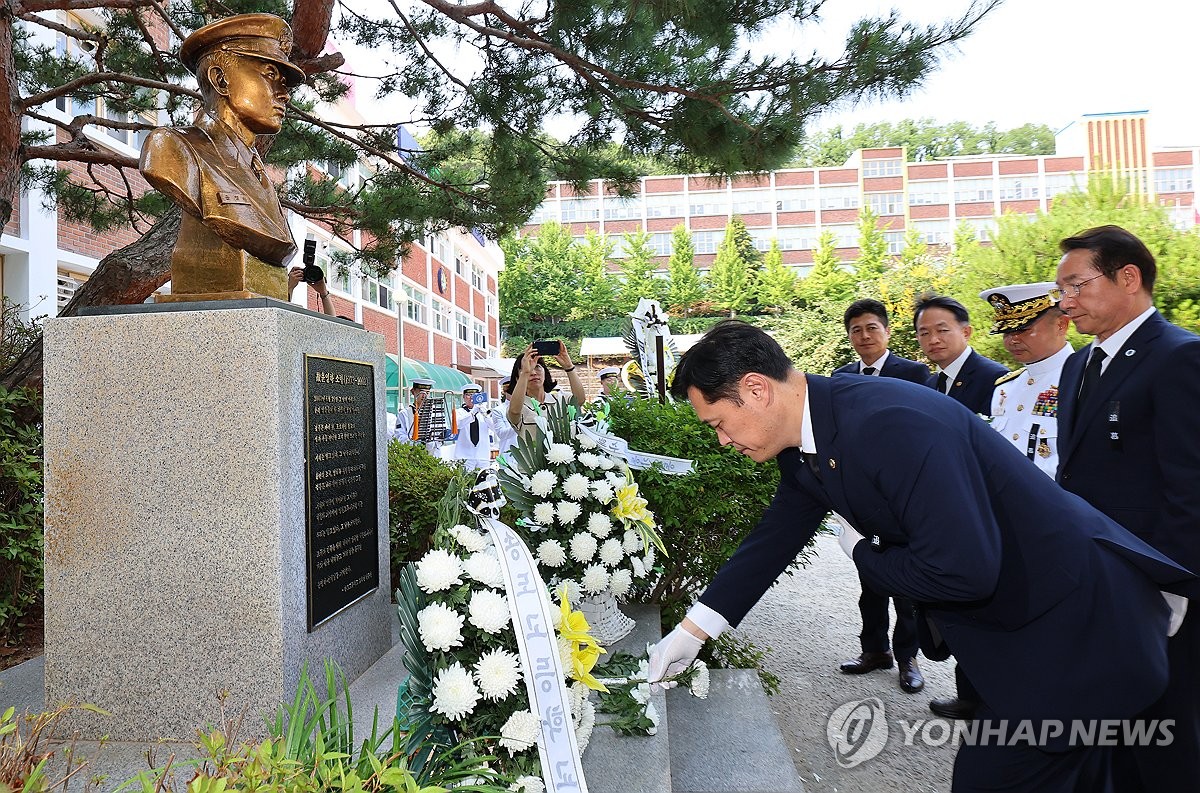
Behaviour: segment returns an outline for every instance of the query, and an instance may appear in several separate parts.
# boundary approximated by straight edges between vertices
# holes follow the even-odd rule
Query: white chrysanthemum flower
[[[600,455],[599,463],[599,467],[607,471],[611,471],[619,463],[610,456],[606,455]]]
[[[533,515],[535,521],[542,526],[547,527],[552,525],[555,514],[554,504],[550,502],[543,502],[534,506]]]
[[[584,433],[580,432],[575,437],[576,441],[581,449],[588,450],[596,448],[598,444],[594,438]]]
[[[595,719],[596,709],[593,703],[585,700],[582,706],[582,716],[579,724],[576,730],[576,741],[581,754],[586,748],[590,740],[595,724]]]
[[[548,496],[557,484],[557,478],[555,474],[548,470],[539,470],[531,476],[529,489],[531,493],[537,496],[542,497]]]
[[[567,599],[570,604],[578,604],[581,598],[582,593],[579,583],[573,579],[562,579],[557,584],[555,588],[556,593],[565,590]],[[570,666],[568,662],[566,669]]]
[[[568,688],[568,692],[570,699],[570,706],[573,720],[577,724],[582,714],[582,703],[588,699],[590,694],[590,690],[582,681],[574,681]]]
[[[575,459],[575,454],[571,445],[555,443],[550,445],[546,457],[547,461],[556,465],[563,465],[568,464]]]
[[[564,670],[571,670],[573,665],[571,661],[573,650],[573,643],[569,641],[561,636],[556,636],[556,642],[561,664]]]
[[[626,484],[626,478],[622,474],[610,471],[605,474],[605,479],[612,487],[617,488],[624,487]]]
[[[430,709],[441,714],[452,720],[458,721],[472,712],[480,697],[480,693],[470,673],[460,664],[456,662],[438,673],[432,689],[433,701]]]
[[[652,569],[655,563],[656,556],[655,555],[655,547],[651,544],[647,549],[643,559],[645,567],[648,571]]]
[[[504,585],[503,571],[497,558],[485,551],[473,553],[463,564],[464,572],[472,579],[487,586],[501,589]]]
[[[462,571],[459,558],[444,550],[436,549],[428,552],[416,565],[416,578],[418,586],[427,593],[432,593],[448,589],[459,584]]]
[[[603,565],[595,564],[590,565],[586,568],[581,579],[581,585],[584,591],[590,594],[597,594],[607,589],[609,581],[609,574]]]
[[[574,522],[580,515],[582,511],[580,504],[569,501],[559,501],[556,505],[556,513],[559,523],[564,526],[568,526]]]
[[[630,557],[631,565],[633,572],[634,578],[641,578],[645,577],[647,571],[640,557]]]
[[[547,611],[551,616],[552,625],[556,631],[560,629],[562,624],[562,616],[560,607],[554,603],[549,590],[543,584],[542,591],[542,596]],[[648,655],[652,651],[652,647],[647,651]]]
[[[418,631],[425,646],[429,651],[448,650],[461,645],[463,641],[462,630],[464,618],[458,612],[442,603],[433,603],[418,612]]]
[[[643,546],[643,542],[639,533],[631,529],[624,531],[622,541],[622,545],[625,552],[629,555],[636,553],[642,550]]]
[[[613,526],[611,518],[607,515],[598,511],[589,515],[587,526],[588,531],[600,539],[606,537],[611,533]]]
[[[518,711],[513,713],[501,728],[501,734],[500,745],[513,754],[532,748],[536,743],[540,728],[540,720],[531,711]]]
[[[513,693],[522,678],[519,660],[515,654],[501,649],[495,649],[481,656],[475,667],[475,676],[483,697],[491,701],[501,701]]]
[[[580,464],[589,469],[596,469],[599,465],[600,457],[596,454],[588,451],[584,451],[579,453],[577,458]]]
[[[648,703],[651,694],[650,689],[650,684],[647,682],[643,682],[632,688],[630,694],[633,699],[640,704],[644,705]]]
[[[621,542],[614,538],[608,538],[600,547],[599,552],[599,556],[602,563],[609,567],[614,567],[620,563],[625,557],[625,553]]]
[[[607,504],[615,498],[615,491],[613,485],[607,480],[600,479],[592,481],[592,493],[594,498],[602,504]]]
[[[520,776],[515,781],[508,789],[510,793],[545,793],[545,784],[540,778],[532,776]]]
[[[609,589],[619,601],[629,594],[632,582],[632,575],[630,570],[626,568],[620,568],[612,571],[610,576]]]
[[[693,696],[705,700],[708,696],[710,688],[710,672],[708,667],[700,661],[696,661],[696,671],[690,686],[690,690]]]
[[[480,590],[472,593],[468,609],[468,620],[472,625],[489,634],[496,634],[508,626],[511,622],[509,605],[506,597],[490,590]]]
[[[469,552],[475,552],[483,550],[488,544],[488,539],[485,535],[463,524],[459,524],[452,527],[449,532],[456,541]]]
[[[563,490],[566,496],[576,501],[582,500],[589,494],[590,488],[590,480],[582,474],[578,473],[573,473],[564,480],[563,486]]]
[[[657,727],[659,723],[659,716],[653,703],[648,703],[646,707],[645,713],[648,719],[651,721],[652,725],[647,731],[647,735],[655,735],[657,732]]]
[[[566,560],[565,550],[560,542],[556,540],[545,540],[537,547],[537,559],[539,563],[552,568],[560,567]]]
[[[585,532],[580,532],[573,536],[570,541],[570,554],[573,559],[579,562],[584,563],[590,562],[596,553],[597,547],[597,539],[592,535]]]

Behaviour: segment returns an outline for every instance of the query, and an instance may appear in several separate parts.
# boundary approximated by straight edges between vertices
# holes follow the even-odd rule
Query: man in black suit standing
[[[844,674],[862,674],[878,669],[890,669],[895,661],[899,668],[899,686],[905,693],[916,693],[924,687],[924,680],[916,660],[918,646],[915,607],[911,600],[898,595],[892,598],[896,614],[896,621],[889,648],[888,631],[888,596],[874,591],[860,574],[861,593],[858,603],[862,619],[861,654],[855,658],[844,661],[838,669]],[[881,302],[871,299],[861,299],[852,303],[844,312],[844,325],[849,339],[860,359],[837,368],[833,374],[859,374],[868,376],[897,378],[923,385],[929,377],[929,368],[923,364],[891,353],[887,346],[891,336],[886,308]]]
[[[937,366],[937,372],[927,378],[926,385],[958,401],[974,413],[990,415],[993,391],[997,380],[1009,372],[1006,367],[974,351],[968,344],[973,331],[967,309],[954,298],[933,295],[921,298],[915,305],[913,322],[918,342],[928,358]],[[956,666],[955,673],[957,692],[955,697],[935,698],[928,707],[937,715],[952,719],[970,719],[974,714],[980,698],[960,667]]]
[[[989,414],[995,380],[1008,372],[1006,367],[975,352],[969,345],[972,330],[967,309],[955,299],[944,296],[928,296],[919,300],[914,308],[914,327],[918,342],[926,355],[937,367],[937,371],[928,377],[926,384],[961,403],[974,413]]]
[[[1094,335],[1094,341],[1071,356],[1064,365],[1060,390],[1060,458],[1057,479],[1063,488],[1078,495],[1166,555],[1194,571],[1200,568],[1200,338],[1166,321],[1152,306],[1157,263],[1146,245],[1132,233],[1115,226],[1101,226],[1063,240],[1056,280],[1061,307],[1081,333]],[[1168,746],[1134,747],[1126,754],[1140,783],[1129,782],[1124,789],[1147,791],[1193,791],[1200,787],[1200,615],[1183,600],[1169,595],[1178,627],[1168,643],[1169,681],[1165,694],[1142,715],[1146,718],[1175,719],[1174,741]]]

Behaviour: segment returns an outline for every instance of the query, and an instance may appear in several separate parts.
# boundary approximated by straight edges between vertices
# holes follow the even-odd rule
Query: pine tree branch
[[[137,158],[123,155],[96,146],[85,138],[81,138],[66,143],[43,146],[27,146],[23,151],[24,160],[42,160],[78,162],[106,165],[118,168],[138,168],[139,162]]]
[[[173,83],[116,72],[99,72],[86,75],[47,91],[27,97],[17,103],[19,111],[23,112],[57,98],[71,95],[80,88],[90,85],[108,82],[138,86],[185,96],[200,100],[199,92]]]
[[[17,0],[13,3],[16,14],[33,13],[62,10],[66,11],[83,10],[99,8],[116,8],[133,9],[145,7],[151,4],[146,0],[22,0]]]

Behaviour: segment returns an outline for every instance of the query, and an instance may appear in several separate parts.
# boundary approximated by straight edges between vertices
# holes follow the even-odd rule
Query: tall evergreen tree
[[[672,251],[668,265],[669,279],[665,305],[672,311],[688,315],[704,296],[704,292],[700,276],[694,261],[694,246],[691,235],[686,226],[679,224],[672,230]]]
[[[571,318],[589,318],[596,319],[617,315],[620,285],[615,275],[609,271],[608,266],[613,257],[614,245],[608,235],[598,233],[589,229],[582,244],[578,244],[575,260],[579,268],[577,287],[576,309]]]
[[[867,207],[860,209],[858,225],[859,231],[858,245],[859,253],[855,263],[855,275],[860,282],[872,281],[882,276],[890,259],[888,252],[888,244],[885,232],[878,226],[878,216]]]
[[[633,311],[641,298],[661,300],[665,292],[666,283],[654,275],[656,267],[654,252],[649,245],[650,234],[643,230],[623,234],[626,256],[619,262],[622,279],[619,290],[618,308],[621,313]]]
[[[818,246],[814,251],[814,259],[813,266],[805,277],[801,278],[797,286],[797,294],[802,306],[813,308],[828,303],[839,305],[849,301],[854,295],[854,277],[842,268],[840,259],[837,254],[837,241],[833,232],[826,228],[819,237]]]
[[[521,321],[562,321],[577,313],[579,295],[580,251],[565,227],[557,223],[546,223],[541,226],[536,235],[507,244],[506,258],[511,251],[512,265],[499,273],[498,295],[503,311],[502,322],[509,324]]]
[[[707,295],[716,309],[729,312],[729,317],[735,317],[737,313],[747,311],[752,304],[752,279],[748,264],[740,252],[736,239],[727,235],[718,246],[715,258],[708,274],[708,282]]]
[[[759,308],[779,314],[795,303],[797,299],[796,289],[798,282],[798,277],[795,272],[784,264],[782,253],[777,240],[772,239],[771,245],[764,258],[763,266],[758,278],[756,297]]]

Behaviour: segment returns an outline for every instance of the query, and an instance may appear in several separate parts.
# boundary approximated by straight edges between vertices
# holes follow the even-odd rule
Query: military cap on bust
[[[426,390],[431,390],[435,382],[431,379],[425,378],[416,378],[412,380],[411,386],[413,389]]]
[[[598,378],[603,378],[609,376],[619,377],[621,367],[613,366],[602,368],[598,373]]]
[[[1002,286],[986,290],[980,293],[980,297],[988,302],[994,310],[993,324],[989,333],[996,334],[1018,331],[1026,328],[1046,311],[1055,307],[1056,303],[1049,293],[1056,285],[1052,282],[1037,283]]]
[[[219,20],[196,30],[183,41],[180,50],[180,59],[189,70],[195,73],[200,59],[214,49],[267,61],[279,65],[288,87],[294,87],[306,81],[304,72],[291,62],[292,32],[286,21],[272,14],[257,13],[236,15]]]

